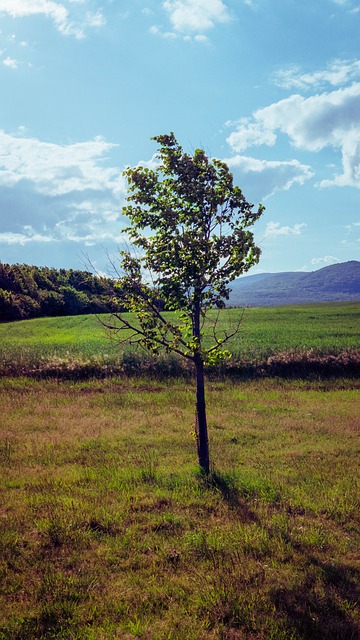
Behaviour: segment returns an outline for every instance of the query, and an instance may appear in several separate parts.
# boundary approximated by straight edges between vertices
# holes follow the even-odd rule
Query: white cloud
[[[52,236],[44,235],[40,234],[34,231],[31,226],[24,226],[24,233],[18,233],[8,232],[0,233],[0,244],[19,245],[23,246],[30,242],[52,242],[53,240]]]
[[[18,67],[18,61],[8,56],[2,60],[4,66],[6,66],[13,69],[17,69]]]
[[[85,18],[85,22],[84,23],[86,27],[94,28],[98,28],[104,26],[106,22],[106,21],[103,15],[100,11],[96,11],[95,13],[90,12],[86,12]]]
[[[272,221],[267,224],[265,235],[266,233],[266,237],[276,237],[284,235],[287,236],[296,236],[301,235],[303,229],[308,226],[304,223],[297,223],[292,227],[288,226],[284,226],[280,227],[280,223],[277,223]]]
[[[273,75],[273,80],[277,85],[287,89],[305,90],[313,86],[320,87],[325,85],[340,86],[360,78],[360,60],[355,60],[351,61],[347,60],[336,59],[329,64],[326,69],[305,73],[303,73],[299,67],[295,65],[277,72]]]
[[[226,140],[235,151],[243,150],[247,146],[263,144],[273,145],[276,132],[281,132],[288,136],[292,145],[298,149],[315,152],[319,152],[326,147],[331,147],[342,152],[343,173],[320,183],[323,187],[332,185],[360,187],[360,83],[353,83],[350,87],[339,89],[329,93],[324,93],[305,98],[297,93],[285,99],[257,111],[253,115],[253,121],[247,120],[240,120],[236,129]],[[263,142],[261,142],[261,133],[263,133]]]
[[[11,210],[11,216],[5,214],[1,221],[0,242],[10,244],[26,244],[31,241],[43,242],[64,239],[87,244],[108,239],[116,240],[120,230],[119,217],[125,189],[125,181],[119,170],[109,166],[104,166],[105,157],[116,145],[107,142],[99,137],[91,141],[66,145],[58,145],[41,141],[35,138],[15,137],[0,131],[0,207],[2,211]]]
[[[270,161],[260,160],[245,156],[237,155],[224,160],[232,170],[235,170],[241,184],[252,193],[251,197],[257,200],[262,200],[280,190],[287,190],[296,184],[302,184],[314,175],[310,167],[301,163],[297,160],[283,161]]]
[[[220,0],[164,0],[163,5],[164,9],[168,12],[171,23],[175,31],[183,33],[194,32],[201,33],[212,28],[218,23],[223,23],[229,20],[230,16],[226,5]]]
[[[58,25],[62,25],[68,21],[68,12],[64,5],[61,4],[52,0],[0,0],[0,13],[4,13],[9,15],[14,18],[19,18],[34,15],[38,15],[42,14],[49,17]]]
[[[252,146],[259,146],[264,144],[270,146],[274,145],[276,141],[276,135],[271,129],[266,127],[261,121],[255,122],[251,122],[249,118],[242,118],[237,124],[236,132],[231,133],[227,140],[229,144],[235,151],[240,152]]]
[[[339,259],[333,256],[328,255],[323,257],[318,258],[314,258],[311,260],[311,264],[313,265],[326,264],[330,264],[339,263],[340,261]]]
[[[150,32],[154,35],[159,36],[165,39],[170,40],[174,40],[178,38],[178,34],[174,32],[163,31],[158,25],[152,25],[150,28]],[[189,37],[185,36],[182,38],[185,40]]]
[[[60,222],[56,226],[56,235],[63,240],[78,243],[82,243],[86,246],[91,246],[108,241],[121,243],[122,237],[121,233],[115,233],[110,229],[106,230],[103,225],[101,230],[95,223],[86,225],[76,222],[76,219],[71,218]]]
[[[100,11],[94,13],[87,11],[82,15],[73,14],[71,7],[68,9],[64,2],[59,2],[52,0],[0,0],[0,14],[6,14],[15,19],[33,16],[43,16],[52,20],[59,32],[64,35],[73,36],[79,39],[85,38],[85,33],[88,28],[95,28],[101,26],[106,22]],[[84,4],[79,2],[77,3],[70,0],[70,4]]]
[[[58,145],[41,141],[35,138],[15,137],[0,131],[0,185],[14,185],[22,180],[31,181],[38,192],[51,196],[58,196],[77,191],[110,189],[115,192],[122,189],[122,181],[119,175],[119,171],[112,168],[102,167],[100,163],[103,156],[116,146],[98,137],[94,141],[63,145]]]
[[[345,225],[345,232],[346,238],[342,240],[341,239],[341,244],[350,247],[354,247],[354,245],[360,242],[360,238],[358,237],[360,224],[360,221],[355,221],[355,222]]]
[[[360,221],[359,221],[357,222],[356,222],[346,225],[345,228],[347,232],[353,232],[358,230],[355,228],[360,226]]]

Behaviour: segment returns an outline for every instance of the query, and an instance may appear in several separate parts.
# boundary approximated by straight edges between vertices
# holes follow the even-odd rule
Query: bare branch
[[[236,323],[233,329],[229,332],[224,329],[223,332],[224,336],[223,338],[219,338],[216,332],[216,326],[220,313],[220,309],[216,319],[213,324],[213,335],[215,342],[217,343],[207,350],[208,355],[209,354],[219,349],[236,335],[238,334],[244,315],[245,309],[243,309],[241,316]]]
[[[124,330],[129,330],[134,332],[132,336],[128,336],[122,340],[118,340],[119,344],[125,344],[123,343],[134,344],[139,343],[142,341],[149,339],[148,333],[140,328],[133,325],[120,314],[112,314],[112,317],[117,319],[123,326],[118,326],[115,324],[109,324],[100,320],[102,325],[107,329],[114,332],[115,335]],[[168,349],[189,360],[193,361],[193,356],[179,348],[157,335],[153,335],[150,339],[158,345],[168,350]],[[139,340],[133,340],[134,336],[139,336]],[[187,347],[186,343],[182,341],[183,346]]]

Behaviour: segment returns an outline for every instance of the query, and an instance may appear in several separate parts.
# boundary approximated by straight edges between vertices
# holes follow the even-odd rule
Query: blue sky
[[[333,263],[360,258],[360,4],[353,0],[101,0],[0,0],[0,261],[83,269],[86,255],[100,273],[108,273],[108,256],[115,261],[126,220],[120,215],[127,190],[121,171],[142,162],[154,166],[155,144],[150,137],[172,131],[187,152],[202,147],[210,155],[227,161],[247,200],[266,205],[266,212],[256,225],[255,236],[263,251],[260,263],[252,272],[314,270]]]

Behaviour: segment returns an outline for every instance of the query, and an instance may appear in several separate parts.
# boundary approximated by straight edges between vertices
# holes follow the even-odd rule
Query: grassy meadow
[[[359,604],[360,567],[359,510],[360,486],[358,467],[359,439],[358,386],[356,381],[301,382],[297,381],[263,380],[241,382],[213,381],[208,384],[209,430],[214,471],[207,482],[197,472],[193,427],[194,389],[191,381],[117,378],[79,382],[4,378],[0,380],[0,496],[0,640],[22,640],[48,638],[93,640],[142,638],[147,640],[288,639],[357,640],[360,631]]]
[[[302,367],[310,369],[309,363],[330,362],[337,358],[332,370],[339,364],[341,371],[358,367],[360,343],[360,303],[334,303],[270,308],[229,309],[212,315],[207,326],[211,336],[212,325],[216,320],[220,331],[236,325],[240,316],[242,320],[239,333],[228,346],[233,356],[227,368],[249,371],[264,368],[270,373],[273,367],[275,375],[291,369],[300,372]],[[184,373],[184,363],[173,356],[163,356],[158,363],[143,352],[121,346],[107,334],[95,315],[55,318],[43,318],[10,323],[0,325],[0,375],[43,374],[47,376],[65,374],[84,376],[153,371],[166,375]]]
[[[360,580],[359,375],[359,304],[337,304],[269,309],[245,309],[241,333],[233,346],[234,368],[277,362],[272,374],[290,372],[279,364],[292,365],[294,376],[208,376],[207,393],[210,451],[214,466],[208,480],[198,473],[194,424],[194,381],[169,361],[162,360],[150,375],[144,375],[144,357],[128,350],[123,351],[107,337],[94,316],[32,320],[0,325],[0,640],[134,640],[357,640],[360,636]],[[310,363],[323,361],[334,363],[334,369],[306,369]],[[220,322],[235,321],[239,309],[220,314]]]

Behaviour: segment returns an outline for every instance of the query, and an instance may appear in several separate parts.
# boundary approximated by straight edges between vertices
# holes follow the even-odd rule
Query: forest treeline
[[[8,265],[0,262],[0,322],[7,322],[38,317],[53,316],[78,315],[94,313],[102,313],[110,311],[119,310],[119,294],[116,290],[114,281],[109,278],[96,276],[87,271],[31,266],[23,264]]]

